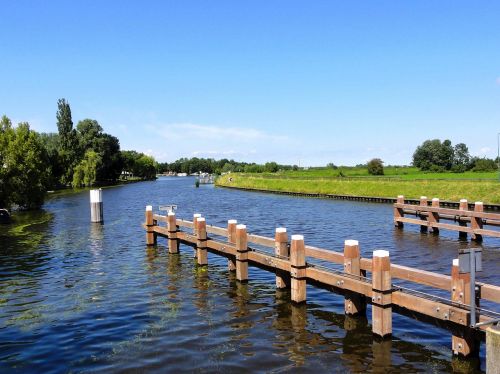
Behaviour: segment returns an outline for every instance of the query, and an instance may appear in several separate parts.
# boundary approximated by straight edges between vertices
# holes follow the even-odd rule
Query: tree
[[[123,160],[121,156],[119,140],[114,136],[104,133],[96,141],[96,146],[93,150],[99,154],[101,161],[100,165],[97,170],[97,181],[116,181],[119,177],[123,168]]]
[[[454,158],[454,150],[449,140],[445,140],[442,144],[438,138],[433,140],[427,140],[422,143],[422,145],[418,146],[413,155],[413,165],[423,170],[429,170],[442,171],[451,169]]]
[[[79,136],[79,140],[80,148],[85,152],[90,149],[96,150],[97,146],[97,140],[102,136],[103,130],[98,121],[91,119],[85,119],[80,121],[79,121],[76,128]]]
[[[14,130],[10,124],[6,117],[1,120],[0,141],[2,148],[1,160],[2,166],[0,196],[0,204],[4,207],[8,207],[14,203],[23,209],[32,209],[41,206],[43,202],[47,184],[48,174],[48,159],[47,154],[40,136],[36,132],[31,130],[28,123],[20,123]]]
[[[460,143],[455,145],[454,150],[454,154],[452,170],[456,172],[463,172],[467,170],[470,166],[470,162],[471,160],[469,152],[467,147],[464,143]]]
[[[274,173],[278,171],[279,169],[279,167],[277,163],[275,162],[267,162],[264,166],[265,171],[268,172]]]
[[[97,171],[101,163],[101,157],[96,152],[92,150],[88,150],[85,154],[84,159],[76,166],[74,170],[73,179],[72,183],[73,187],[92,186],[96,181]]]
[[[384,175],[383,162],[380,158],[374,158],[367,163],[368,173],[371,175]]]
[[[67,103],[65,99],[59,99],[57,104],[58,106],[58,110],[56,114],[60,145],[59,156],[64,172],[61,178],[61,183],[66,184],[72,181],[73,173],[73,169],[78,162],[80,152],[77,132],[73,127],[73,125],[69,103]]]

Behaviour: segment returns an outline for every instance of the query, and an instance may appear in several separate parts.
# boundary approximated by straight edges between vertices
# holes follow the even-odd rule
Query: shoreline
[[[250,192],[267,193],[292,196],[313,198],[322,199],[347,200],[354,201],[361,201],[375,203],[381,203],[392,204],[396,202],[397,198],[350,195],[345,195],[321,193],[313,193],[289,191],[266,189],[247,187],[230,186],[221,184],[215,184],[216,187],[232,189],[246,191]],[[442,207],[459,208],[460,202],[443,200],[440,203]],[[500,204],[483,204],[485,210],[490,211],[500,211]],[[418,205],[420,203],[419,199],[405,198],[405,203]],[[469,209],[473,209],[474,203],[469,203]]]

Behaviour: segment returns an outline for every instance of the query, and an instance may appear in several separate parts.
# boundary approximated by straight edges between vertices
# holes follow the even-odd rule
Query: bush
[[[368,173],[371,175],[384,175],[383,162],[382,160],[378,158],[374,158],[367,163]]]
[[[474,160],[474,166],[472,170],[475,172],[483,172],[494,171],[498,170],[498,166],[495,162],[494,160],[485,158],[478,158]]]

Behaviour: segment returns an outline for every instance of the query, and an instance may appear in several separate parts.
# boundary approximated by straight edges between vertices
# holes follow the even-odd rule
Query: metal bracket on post
[[[470,273],[470,313],[471,311],[470,320],[470,327],[476,327],[476,283],[475,285],[476,272],[482,271],[482,253],[481,249],[472,248],[468,249],[464,249],[459,251],[458,260],[459,258],[459,273]]]

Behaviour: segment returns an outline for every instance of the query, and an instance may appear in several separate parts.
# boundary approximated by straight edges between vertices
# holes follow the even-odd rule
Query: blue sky
[[[5,114],[15,121],[28,121],[37,131],[56,131],[57,98],[65,98],[70,102],[74,122],[86,118],[97,119],[107,132],[119,137],[123,149],[134,149],[154,155],[158,161],[172,161],[180,157],[209,157],[261,162],[271,160],[300,165],[357,164],[377,156],[390,164],[408,164],[416,146],[428,138],[450,139],[454,143],[465,142],[473,155],[496,157],[497,135],[500,130],[500,2],[491,1],[205,1],[26,1],[1,1],[0,51],[0,114]]]

